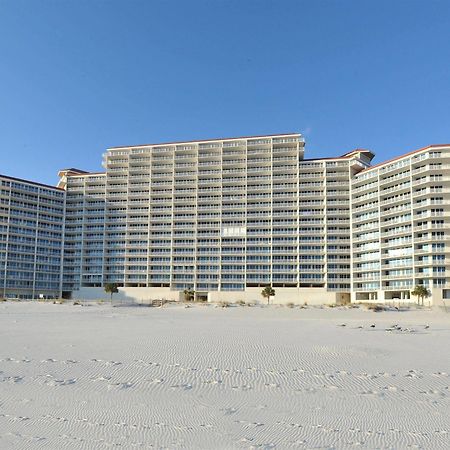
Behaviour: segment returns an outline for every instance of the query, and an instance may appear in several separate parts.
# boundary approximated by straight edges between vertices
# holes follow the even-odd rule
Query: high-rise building
[[[81,287],[101,287],[103,283],[103,271],[104,253],[109,251],[105,247],[104,233],[105,227],[105,199],[106,173],[89,173],[73,168],[59,171],[60,181],[58,186],[66,190],[65,226],[63,264],[63,284],[62,289],[65,295],[69,296],[72,291],[76,291]]]
[[[352,292],[353,300],[365,300],[390,301],[394,299],[409,299],[416,284],[426,286],[431,292],[435,303],[444,298],[450,298],[450,171],[450,145],[435,145],[418,150],[361,171],[352,178],[352,241],[353,249]]]
[[[332,302],[350,296],[351,248],[350,235],[350,180],[355,173],[369,166],[373,154],[364,150],[356,150],[340,157],[311,160],[303,160],[304,141],[300,134],[249,137],[109,148],[104,156],[105,174],[66,173],[67,207],[67,230],[65,244],[65,280],[73,279],[74,284],[65,286],[81,297],[100,295],[101,286],[106,283],[119,283],[125,296],[145,298],[162,297],[178,299],[184,290],[193,289],[198,297],[213,300],[228,298],[250,300],[259,298],[262,287],[270,284],[288,301]],[[90,219],[102,224],[94,234],[98,241],[86,241]],[[95,217],[88,217],[86,207],[91,202],[97,204]],[[99,259],[82,258],[90,245]],[[99,189],[90,193],[87,189],[89,182]]]
[[[304,141],[300,133],[284,134],[107,148],[102,162],[106,172],[90,173],[75,169],[61,169],[58,188],[2,177],[0,221],[0,286],[3,295],[28,297],[65,295],[77,298],[103,298],[106,283],[118,283],[121,295],[130,299],[164,298],[178,300],[188,288],[194,290],[198,299],[238,301],[260,300],[262,288],[268,285],[275,287],[277,300],[283,302],[333,303],[337,301],[410,301],[412,289],[417,285],[429,287],[435,304],[450,296],[450,246],[446,243],[450,235],[450,145],[437,145],[424,148],[371,167],[372,153],[361,148],[333,158],[304,159]]]
[[[57,298],[61,296],[62,241],[63,243],[65,193],[62,189],[16,178],[0,175],[0,297],[9,298]]]

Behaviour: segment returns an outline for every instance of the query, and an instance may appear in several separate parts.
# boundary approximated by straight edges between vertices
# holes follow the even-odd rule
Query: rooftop
[[[60,172],[72,172],[76,173],[85,174],[90,173],[88,172],[80,169],[74,168],[63,168],[65,169],[61,169]]]
[[[382,162],[376,164],[365,169],[360,172],[359,173],[359,174],[367,172],[373,169],[378,168],[381,166],[389,164],[393,162],[410,156],[420,152],[423,151],[436,148],[445,147],[450,147],[450,144],[434,144],[427,146],[404,154]]]
[[[35,185],[38,186],[48,188],[59,191],[64,191],[64,189],[59,188],[56,186],[49,185],[29,180],[13,177],[1,174],[0,173],[0,178],[8,179],[8,180]]]
[[[357,154],[358,153],[366,153],[371,159],[375,156],[374,153],[369,150],[365,149],[356,149],[351,151],[350,151],[340,156],[332,157],[325,157],[311,158],[301,160],[303,161],[316,161],[331,160],[348,159]]]
[[[282,134],[261,135],[253,136],[245,136],[229,138],[219,138],[199,140],[180,141],[157,143],[143,144],[135,145],[121,146],[109,147],[108,150],[119,149],[140,147],[155,146],[159,146],[181,144],[207,142],[223,141],[232,140],[249,139],[268,138],[288,136],[301,136],[301,133],[284,133]]]
[[[67,176],[74,177],[94,176],[102,175],[106,175],[106,172],[102,171],[104,172],[93,172],[75,173],[71,173],[67,174]]]

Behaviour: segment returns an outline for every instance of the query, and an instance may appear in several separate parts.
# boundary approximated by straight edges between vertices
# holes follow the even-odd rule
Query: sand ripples
[[[7,305],[8,314],[1,317],[4,339],[0,356],[0,448],[10,449],[185,448],[229,448],[262,449],[285,448],[450,448],[450,363],[433,344],[448,335],[448,328],[442,324],[433,332],[433,317],[426,318],[432,327],[423,334],[387,333],[380,323],[380,332],[367,329],[374,317],[358,311],[342,312],[339,321],[352,316],[356,326],[336,327],[337,317],[319,320],[309,311],[231,308],[227,310],[208,308],[118,309],[113,315],[106,307],[80,308],[74,317],[69,306]],[[424,319],[411,317],[411,328],[420,328],[417,321]],[[59,320],[54,320],[50,310],[55,310]],[[44,327],[50,330],[48,334],[40,333]],[[324,312],[337,315],[340,311]]]

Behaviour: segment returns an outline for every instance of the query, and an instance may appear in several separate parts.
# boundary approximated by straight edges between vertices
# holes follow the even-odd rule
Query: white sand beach
[[[162,308],[136,307],[84,306],[8,302],[0,304],[0,449],[206,449],[328,449],[363,448],[401,449],[405,448],[450,449],[450,315],[440,311],[372,312],[364,309],[260,307],[229,307],[167,305]],[[385,331],[397,323],[401,329]]]

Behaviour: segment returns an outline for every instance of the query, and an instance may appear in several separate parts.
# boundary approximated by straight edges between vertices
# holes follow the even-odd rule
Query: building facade
[[[105,283],[118,283],[121,297],[135,300],[161,298],[179,300],[186,289],[194,290],[198,299],[214,301],[261,300],[261,288],[271,284],[276,290],[277,301],[303,303],[332,303],[342,301],[411,301],[411,289],[420,284],[429,288],[435,304],[450,296],[450,246],[447,242],[450,228],[450,145],[429,146],[377,165],[370,165],[374,154],[366,150],[356,150],[334,158],[304,159],[304,140],[299,133],[155,144],[109,148],[103,156],[104,173],[90,173],[74,169],[61,170],[58,188],[6,177],[1,178],[0,243],[0,295],[21,297],[56,296],[91,299],[103,298]]]
[[[350,297],[351,281],[350,182],[354,174],[368,167],[373,156],[369,151],[358,150],[339,157],[310,160],[303,159],[304,141],[300,134],[277,135],[111,148],[104,154],[105,174],[65,173],[64,185],[67,192],[64,280],[73,280],[64,287],[82,297],[100,296],[105,283],[118,283],[124,296],[145,298],[160,297],[179,299],[185,289],[193,289],[198,297],[216,300],[228,298],[250,300],[259,299],[261,287],[271,284],[287,301],[333,302],[343,296]],[[88,205],[92,205],[95,214],[90,216]],[[95,253],[97,259],[93,261],[91,251]],[[90,257],[82,258],[87,250]]]
[[[106,248],[105,235],[105,207],[106,173],[89,173],[75,169],[66,169],[59,172],[60,178],[59,187],[66,190],[65,221],[64,246],[63,257],[63,283],[62,290],[65,296],[70,296],[71,291],[76,291],[83,287],[99,287],[103,286],[104,256],[110,249]]]
[[[395,159],[364,170],[354,176],[352,182],[352,244],[353,248],[352,293],[353,300],[389,301],[399,299],[408,300],[415,285],[424,285],[431,291],[434,303],[439,302],[444,298],[450,298],[450,160],[450,145],[437,145],[421,149]]]
[[[0,297],[7,298],[57,298],[61,296],[62,288],[61,283],[62,247],[64,228],[64,213],[65,191],[54,187],[6,176],[0,175]]]

